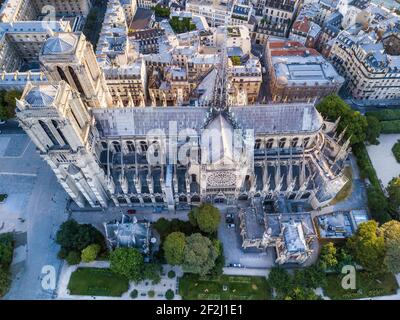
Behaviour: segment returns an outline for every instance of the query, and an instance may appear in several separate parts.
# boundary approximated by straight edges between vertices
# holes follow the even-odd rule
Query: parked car
[[[228,226],[228,228],[234,228],[235,226],[235,224],[233,223],[229,223]]]
[[[228,267],[235,267],[240,268],[243,266],[239,263],[232,263],[228,265],[230,266]]]
[[[127,214],[136,214],[136,210],[134,209],[129,209],[128,211],[127,209]]]
[[[231,213],[227,213],[226,216],[226,218],[233,218],[233,214]]]
[[[226,220],[225,220],[227,224],[231,224],[234,223],[234,219],[232,218],[226,218]]]

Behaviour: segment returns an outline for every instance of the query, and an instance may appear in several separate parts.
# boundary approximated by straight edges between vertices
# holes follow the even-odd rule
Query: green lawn
[[[79,268],[74,272],[72,274],[68,286],[71,295],[77,295],[109,296],[120,296],[129,290],[129,281],[124,277],[115,274],[108,269],[98,268]]]
[[[264,300],[271,299],[271,289],[265,277],[235,276],[229,276],[225,275],[214,277],[211,276],[201,277],[191,274],[186,274],[180,279],[179,286],[179,290],[180,294],[184,300]],[[227,291],[223,291],[223,286],[227,285]]]
[[[341,280],[344,275],[340,274],[331,274],[327,275],[327,283],[324,289],[324,294],[335,300],[356,299],[369,297],[391,295],[396,293],[398,286],[394,275],[388,274],[381,276],[378,279],[369,277],[369,274],[365,272],[357,272],[356,277],[356,290],[344,290],[341,286]]]

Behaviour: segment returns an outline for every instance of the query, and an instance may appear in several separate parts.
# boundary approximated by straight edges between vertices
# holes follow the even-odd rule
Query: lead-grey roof
[[[42,107],[49,107],[53,101],[56,93],[56,89],[54,86],[48,85],[49,86],[44,85],[46,86],[41,86],[33,87],[25,97],[25,101],[31,105],[33,107],[41,108]]]
[[[171,121],[176,122],[178,131],[188,128],[200,132],[208,116],[209,109],[200,107],[151,107],[139,108],[94,109],[93,113],[100,135],[107,137],[130,136],[142,136],[148,134],[151,129],[163,129],[166,135]],[[297,132],[315,132],[322,126],[322,119],[312,104],[275,104],[273,105],[237,107],[232,107],[230,110],[238,125],[243,129],[254,129],[255,134],[273,134]]]
[[[76,36],[72,34],[68,33],[61,33],[57,35],[48,39],[45,43],[43,47],[42,53],[45,54],[55,54],[67,52],[71,51],[74,47],[76,42]]]

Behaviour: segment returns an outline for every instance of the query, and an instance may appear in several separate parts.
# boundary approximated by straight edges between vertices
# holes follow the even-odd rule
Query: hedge
[[[352,146],[353,152],[357,159],[357,164],[360,170],[360,174],[363,179],[367,178],[372,185],[367,188],[368,205],[372,218],[380,223],[386,222],[390,220],[390,216],[387,210],[388,208],[388,200],[385,196],[383,192],[378,178],[375,170],[371,162],[364,144],[359,143]]]
[[[397,161],[398,162],[400,163],[400,140],[399,140],[393,145],[392,150],[393,154]]]
[[[400,120],[394,120],[390,121],[381,121],[381,133],[387,133],[385,134],[396,133],[400,133]]]
[[[377,118],[378,120],[383,121],[400,120],[400,110],[390,109],[385,109],[387,110],[372,111],[366,112],[365,116],[373,116]]]

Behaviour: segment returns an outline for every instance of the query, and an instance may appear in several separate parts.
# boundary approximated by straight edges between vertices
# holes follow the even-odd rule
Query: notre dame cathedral
[[[204,107],[123,107],[113,102],[105,77],[97,62],[92,46],[82,33],[59,33],[46,40],[40,54],[40,62],[48,80],[48,84],[35,85],[30,83],[25,87],[22,97],[17,101],[17,116],[22,127],[39,149],[41,157],[49,164],[62,186],[79,207],[136,206],[162,206],[172,210],[181,205],[194,205],[204,202],[231,202],[256,198],[268,200],[279,197],[307,201],[315,208],[327,204],[341,189],[348,180],[342,170],[349,151],[349,141],[335,133],[337,124],[325,121],[312,104],[281,104],[220,107],[215,105]]]

